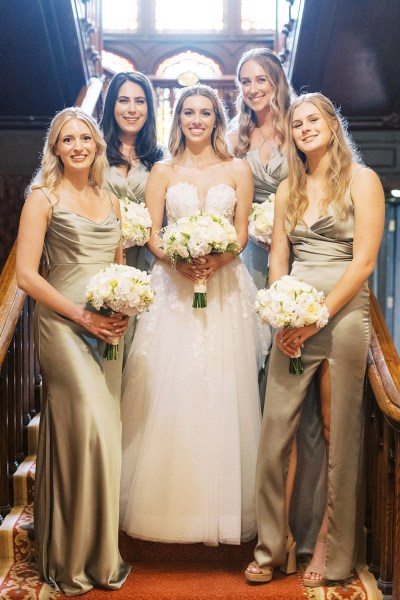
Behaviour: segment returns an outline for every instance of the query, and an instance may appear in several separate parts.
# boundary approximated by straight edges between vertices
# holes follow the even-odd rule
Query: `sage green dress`
[[[263,164],[260,157],[258,148],[249,151],[244,157],[250,167],[253,174],[254,186],[254,197],[253,202],[260,203],[264,202],[270,194],[274,194],[278,186],[288,175],[286,155],[277,148],[273,146],[271,149],[271,155],[267,163]],[[252,277],[258,289],[264,288],[266,284],[266,277],[268,266],[268,254],[266,250],[259,246],[249,238],[247,245],[240,255]]]
[[[289,358],[282,354],[274,344],[271,353],[256,479],[257,514],[259,538],[255,553],[256,562],[261,567],[282,565],[284,560],[285,534],[285,486],[291,448],[299,422],[305,395],[315,373],[322,361],[328,360],[331,382],[331,437],[328,454],[327,487],[328,526],[325,571],[328,580],[341,580],[350,576],[359,551],[358,542],[359,519],[362,512],[359,496],[361,479],[363,422],[363,391],[370,332],[369,292],[367,281],[352,300],[330,319],[328,325],[306,341],[302,350],[304,374],[296,376],[288,373]],[[341,220],[337,217],[333,205],[310,228],[299,222],[289,236],[293,248],[294,258],[291,274],[311,284],[328,295],[348,266],[353,257],[354,211],[349,191],[345,197],[349,213],[347,219]],[[298,505],[299,517],[307,517],[307,510]],[[316,525],[314,539],[320,524],[320,520]]]
[[[105,345],[81,326],[37,303],[35,311],[35,341],[44,384],[35,485],[35,533],[38,549],[38,563],[40,576],[68,596],[80,595],[96,587],[112,590],[119,589],[129,573],[130,567],[122,561],[118,548],[119,496],[121,461],[121,433],[120,406],[121,360],[107,362],[100,358]],[[85,287],[90,277],[114,261],[114,253],[121,236],[119,223],[113,209],[105,220],[99,224],[53,204],[51,221],[45,238],[44,253],[48,263],[48,282],[65,296],[77,304],[85,306]]]
[[[109,167],[107,174],[105,187],[119,198],[127,198],[133,202],[141,203],[145,204],[145,191],[149,172],[143,164],[139,163],[137,167],[129,172],[127,176],[123,175],[116,166]],[[126,264],[139,269],[149,271],[153,265],[154,257],[146,246],[132,246],[126,250]],[[123,362],[125,363],[131,346],[137,323],[136,317],[131,317],[129,325],[124,337],[124,358]]]

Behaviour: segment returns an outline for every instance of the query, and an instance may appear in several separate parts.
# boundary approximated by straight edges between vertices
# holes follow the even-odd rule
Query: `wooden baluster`
[[[16,388],[15,399],[16,437],[16,459],[19,465],[23,461],[25,457],[23,436],[24,432],[23,411],[23,336],[23,327],[22,325],[23,319],[22,314],[17,323],[14,336],[15,336],[15,382]]]
[[[380,575],[379,574],[378,587],[383,593],[389,595],[392,593],[393,578],[393,539],[394,517],[394,478],[393,459],[394,437],[392,428],[388,424],[386,418],[383,421],[383,472],[381,492],[382,503],[381,507],[382,513],[381,517],[382,521],[381,554]]]
[[[392,597],[393,600],[400,600],[400,428],[398,424],[395,433],[395,491],[394,489],[395,497],[394,544],[393,582]]]
[[[374,400],[373,409],[373,446],[374,450],[372,468],[372,517],[371,542],[370,571],[377,577],[379,576],[381,555],[380,556],[382,525],[381,494],[376,492],[382,488],[382,475],[385,469],[383,462],[383,448],[382,437],[383,423],[382,414]]]
[[[15,369],[15,338],[13,335],[8,351],[8,421],[8,452],[9,474],[11,476],[13,475],[18,467],[16,447],[16,392]]]
[[[366,558],[367,564],[370,564],[370,570],[372,570],[371,559],[373,552],[372,548],[373,538],[372,532],[373,522],[373,517],[374,491],[376,488],[376,456],[374,440],[374,400],[371,388],[367,378],[365,393],[365,410],[366,414],[365,423],[365,441],[364,445],[365,451],[364,463],[365,467],[365,487],[366,493],[365,526],[367,534],[366,545]]]
[[[11,508],[9,478],[8,451],[8,357],[6,354],[0,373],[0,383],[1,387],[0,402],[0,430],[1,434],[0,439],[0,524],[4,516],[10,512]]]
[[[22,400],[22,416],[24,428],[24,447],[25,455],[28,455],[28,443],[27,426],[31,420],[30,411],[30,400],[31,388],[33,388],[33,382],[30,381],[29,364],[30,345],[29,330],[29,321],[28,300],[25,300],[24,307],[21,318],[22,328],[22,377],[23,381]]]
[[[28,308],[29,336],[29,350],[28,354],[29,364],[30,398],[30,414],[33,418],[40,411],[41,391],[41,379],[40,370],[34,350],[34,301],[29,297],[27,303]]]

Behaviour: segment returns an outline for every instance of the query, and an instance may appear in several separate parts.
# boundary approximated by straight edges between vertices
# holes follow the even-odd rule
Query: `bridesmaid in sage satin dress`
[[[108,317],[85,308],[85,287],[90,277],[111,262],[122,262],[122,255],[119,205],[117,198],[102,189],[107,164],[105,143],[94,120],[78,108],[66,108],[54,117],[44,147],[41,169],[32,184],[21,215],[17,253],[17,284],[36,300],[35,317],[35,339],[44,385],[36,469],[34,518],[39,572],[43,579],[68,596],[80,595],[96,587],[109,590],[120,589],[131,568],[121,560],[118,548],[119,491],[121,463],[121,429],[120,406],[121,360],[106,362],[101,357],[106,342],[113,337],[122,337],[128,324],[127,318],[119,314]],[[38,272],[42,254],[47,263],[47,280]]]
[[[247,161],[253,173],[255,192],[253,202],[261,203],[271,194],[275,193],[278,186],[287,176],[287,161],[285,149],[286,119],[293,93],[279,58],[268,48],[259,47],[245,52],[240,58],[236,73],[237,77],[238,97],[236,102],[237,114],[230,125],[229,142],[234,151],[234,155]],[[268,248],[263,244],[249,238],[249,242],[243,252],[242,257],[258,289],[265,288],[268,265]]]
[[[320,587],[330,581],[350,578],[360,552],[361,513],[359,500],[362,476],[363,391],[370,330],[368,279],[374,269],[384,225],[384,193],[377,175],[361,163],[342,123],[342,119],[329,100],[320,93],[302,95],[294,101],[288,114],[288,150],[289,178],[282,183],[277,191],[271,256],[270,281],[274,282],[288,273],[309,283],[326,294],[324,302],[331,318],[323,329],[313,325],[295,329],[285,328],[275,336],[269,368],[262,433],[257,468],[257,503],[258,543],[255,550],[255,560],[246,570],[246,577],[250,582],[266,583],[272,579],[274,569],[293,559],[296,544],[286,530],[286,509],[285,484],[290,454],[308,386],[316,374],[320,387],[321,409],[327,455],[325,509],[318,527],[312,559],[303,576],[305,587]],[[305,373],[296,376],[288,374],[289,357],[295,356],[300,347]],[[291,251],[295,258],[289,270]]]
[[[107,146],[107,157],[110,165],[107,171],[105,188],[120,198],[125,197],[133,202],[145,203],[145,192],[148,177],[153,164],[163,158],[164,150],[157,144],[155,95],[152,85],[148,78],[139,71],[115,74],[108,87],[102,117],[100,124]],[[154,258],[146,246],[133,246],[124,251],[126,264],[142,270],[151,270]],[[129,352],[137,322],[135,318],[131,318],[129,327],[124,339],[124,363]]]
[[[294,95],[279,58],[269,48],[260,47],[244,52],[239,61],[236,72],[238,95],[236,104],[237,114],[231,123],[229,141],[235,155],[246,160],[252,170],[254,182],[254,202],[262,203],[268,195],[276,192],[278,186],[288,175],[286,148],[286,128],[287,114]],[[309,390],[304,404],[297,437],[298,443],[294,448],[288,480],[288,506],[296,507],[298,503],[307,509],[300,519],[295,516],[299,513],[293,510],[289,520],[296,537],[299,553],[312,550],[313,538],[312,524],[321,518],[323,511],[324,479],[321,474],[325,457],[318,394],[315,384]],[[241,255],[258,289],[266,287],[266,275],[268,268],[269,248],[249,238],[248,244]],[[260,401],[263,410],[267,379],[266,368],[259,373]],[[264,325],[264,349],[269,352],[272,342],[271,327]],[[297,452],[304,467],[299,469],[295,480]],[[309,457],[306,465],[303,457]]]

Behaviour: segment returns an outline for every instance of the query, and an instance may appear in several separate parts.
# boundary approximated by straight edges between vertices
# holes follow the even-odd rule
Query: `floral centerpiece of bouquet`
[[[322,303],[325,297],[323,292],[317,290],[311,285],[292,276],[286,275],[271,285],[269,289],[263,289],[258,291],[256,299],[256,311],[260,316],[261,320],[275,328],[282,328],[286,327],[297,328],[315,323],[320,328],[326,325],[329,319],[329,313],[327,307]],[[296,357],[290,358],[289,369],[290,374],[302,374],[304,370],[301,357],[300,347]]]
[[[173,265],[181,258],[190,263],[195,259],[211,254],[230,252],[236,254],[240,252],[241,248],[237,238],[236,228],[223,216],[217,214],[200,211],[192,216],[182,217],[171,223],[161,230],[162,238],[159,245],[170,258]],[[204,308],[207,306],[206,283],[202,280],[194,284],[193,308]]]
[[[129,266],[113,263],[90,278],[86,288],[85,299],[96,310],[105,309],[131,316],[138,314],[148,309],[155,297],[155,293],[150,286],[150,275],[146,272]],[[118,349],[119,337],[107,343],[102,357],[108,360],[118,359]]]
[[[248,229],[250,238],[257,242],[262,242],[268,245],[271,245],[273,223],[274,219],[274,208],[275,194],[270,194],[264,202],[260,203],[253,203],[251,209],[248,219],[249,221],[249,225]]]
[[[152,223],[149,211],[144,204],[133,201],[126,197],[118,199],[120,200],[121,217],[122,221],[121,225],[123,246],[126,249],[132,246],[142,246],[150,239],[150,230]]]

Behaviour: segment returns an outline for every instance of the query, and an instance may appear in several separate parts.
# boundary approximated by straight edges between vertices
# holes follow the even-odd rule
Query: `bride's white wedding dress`
[[[122,419],[123,431],[123,454],[120,521],[122,529],[134,537],[169,542],[202,542],[212,545],[221,543],[238,544],[255,536],[255,472],[261,422],[258,383],[258,370],[263,361],[261,327],[254,312],[256,288],[243,262],[237,257],[214,274],[207,284],[208,307],[204,309],[192,309],[193,283],[164,261],[156,261],[152,273],[152,285],[156,291],[156,299],[149,312],[141,315],[123,375]],[[203,202],[199,199],[196,186],[181,182],[168,189],[166,200],[168,220],[195,213],[200,209],[218,213],[232,221],[236,203],[235,190],[224,184],[211,187]]]

